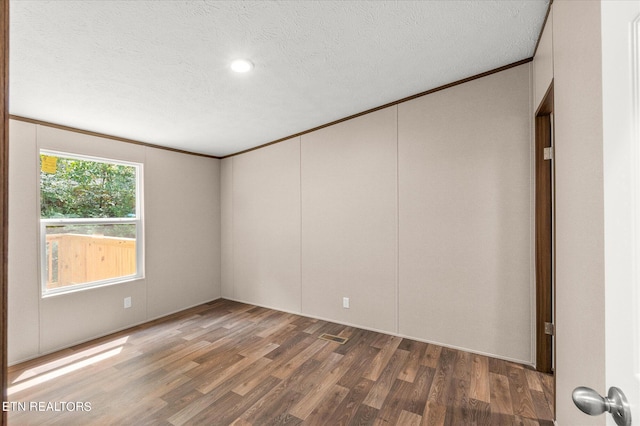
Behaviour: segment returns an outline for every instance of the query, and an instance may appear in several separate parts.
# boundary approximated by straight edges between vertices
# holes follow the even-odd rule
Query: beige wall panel
[[[530,64],[526,64],[399,105],[399,330],[401,334],[528,363],[532,362],[531,237],[531,160],[530,155],[531,131]]]
[[[220,164],[220,183],[221,205],[221,296],[227,298],[234,298],[233,289],[233,206],[232,202],[233,196],[233,157],[221,160]]]
[[[391,107],[320,130],[302,136],[302,311],[306,314],[385,331],[396,332],[396,310],[397,214],[396,107]],[[350,297],[350,309],[342,308],[343,297]]]
[[[13,363],[96,337],[220,297],[220,225],[219,160],[181,154],[12,120],[10,137],[11,153],[9,301],[9,362]],[[40,148],[144,163],[145,187],[146,278],[125,283],[66,294],[40,298],[38,223],[38,152]],[[132,297],[132,308],[124,309],[124,297]]]
[[[50,352],[145,320],[147,312],[146,307],[146,280],[137,280],[131,282],[43,298],[40,301],[40,353]],[[37,125],[37,149],[47,149],[64,152],[130,161],[144,162],[145,147],[38,125]],[[124,310],[124,297],[132,296],[132,308]],[[28,260],[38,266],[38,254]],[[39,278],[36,278],[36,286],[39,290]],[[35,185],[37,192],[37,171]],[[39,216],[36,205],[36,215]]]
[[[148,289],[148,317],[154,318],[220,297],[220,185],[219,160],[156,149],[148,148],[145,167],[146,273]]]
[[[300,138],[294,138],[265,148],[247,153],[233,158],[233,265],[234,299],[285,310],[299,312],[300,308]]]
[[[11,120],[9,131],[10,146],[9,153],[9,201],[8,300],[8,359],[10,364],[28,358],[39,351],[39,281],[37,264],[33,261],[38,258],[38,240],[37,231],[39,218],[37,214],[38,193],[37,186],[38,167],[36,141],[36,125]]]
[[[44,298],[41,302],[41,314],[40,335],[41,340],[40,353],[46,353],[51,352],[135,324],[144,322],[146,318],[146,287],[143,279],[132,282],[109,286]],[[124,308],[124,297],[132,297],[132,308]]]
[[[553,5],[555,125],[556,270],[556,350],[557,420],[560,425],[605,425],[605,416],[591,417],[583,414],[572,404],[571,393],[576,386],[588,386],[605,394],[605,361],[604,224],[603,145],[602,110],[601,16],[600,2],[586,1],[555,1]]]
[[[553,10],[551,10],[548,17],[545,27],[541,36],[537,51],[533,61],[533,75],[534,85],[533,106],[535,112],[542,101],[553,79]]]

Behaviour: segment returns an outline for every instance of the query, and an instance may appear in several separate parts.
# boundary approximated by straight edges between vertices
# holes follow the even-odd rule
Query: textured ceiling
[[[510,1],[77,1],[33,1],[11,0],[10,69],[10,114],[194,152],[222,156],[259,145],[393,101],[533,56],[548,5],[548,0]],[[230,61],[240,57],[251,58],[256,68],[249,74],[236,74],[229,70]]]

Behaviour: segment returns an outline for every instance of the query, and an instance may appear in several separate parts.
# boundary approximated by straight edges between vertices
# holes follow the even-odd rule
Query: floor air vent
[[[336,342],[340,344],[345,344],[348,340],[348,338],[340,337],[335,335],[331,335],[326,333],[324,333],[318,337],[321,339]]]

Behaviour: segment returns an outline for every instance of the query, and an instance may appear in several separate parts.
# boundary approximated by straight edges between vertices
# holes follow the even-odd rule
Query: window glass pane
[[[97,224],[81,225],[46,225],[46,258],[45,262],[46,276],[46,287],[44,291],[81,284],[136,275],[136,224]]]
[[[64,157],[47,154],[40,154],[41,164],[41,218],[136,218],[136,166]]]

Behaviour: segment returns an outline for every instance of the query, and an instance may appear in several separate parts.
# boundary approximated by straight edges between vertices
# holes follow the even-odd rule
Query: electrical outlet
[[[349,297],[343,297],[343,308],[349,308],[350,306],[350,301]]]
[[[124,308],[130,308],[132,305],[132,298],[130,297],[125,297],[124,300]]]

